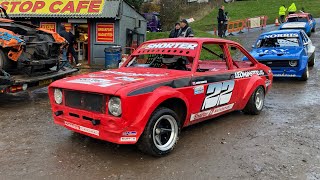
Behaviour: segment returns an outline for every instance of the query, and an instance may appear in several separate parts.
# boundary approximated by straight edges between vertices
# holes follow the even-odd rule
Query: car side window
[[[228,67],[226,59],[226,54],[224,51],[224,46],[223,44],[205,43],[202,46],[200,57],[198,64],[197,70],[198,72],[217,71],[221,71],[228,70]]]
[[[242,50],[235,46],[229,45],[228,47],[231,57],[233,65],[233,68],[237,69],[238,68],[248,68],[252,66],[253,64],[249,59],[249,57],[248,57],[244,54]]]

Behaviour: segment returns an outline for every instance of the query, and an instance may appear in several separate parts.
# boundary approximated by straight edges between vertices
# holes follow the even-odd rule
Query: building
[[[144,17],[140,14],[131,6],[123,0],[37,0],[30,0],[26,1],[22,0],[1,0],[0,4],[4,7],[11,18],[20,21],[25,21],[56,32],[60,31],[62,25],[75,34],[78,43],[76,47],[80,56],[79,59],[88,60],[88,64],[99,65],[104,64],[104,49],[109,46],[118,45],[125,47],[136,47],[146,40],[146,35],[147,23]]]

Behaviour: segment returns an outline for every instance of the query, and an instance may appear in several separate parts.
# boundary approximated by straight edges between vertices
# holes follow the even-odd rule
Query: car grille
[[[104,95],[89,93],[74,91],[69,91],[65,90],[64,92],[65,100],[65,105],[69,107],[85,110],[97,112],[101,113],[105,113],[106,109],[106,98]]]
[[[275,61],[271,60],[269,61],[258,61],[261,63],[269,67],[291,67],[289,64],[289,60],[279,60]]]

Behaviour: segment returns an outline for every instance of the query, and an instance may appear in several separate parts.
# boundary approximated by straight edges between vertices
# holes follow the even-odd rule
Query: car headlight
[[[289,65],[292,67],[294,67],[298,65],[298,62],[296,61],[289,61]]]
[[[62,104],[63,99],[63,95],[61,90],[59,89],[54,89],[54,99],[57,104]]]
[[[110,114],[117,117],[121,116],[122,112],[121,103],[121,101],[119,97],[112,97],[109,99],[108,106],[108,110]]]

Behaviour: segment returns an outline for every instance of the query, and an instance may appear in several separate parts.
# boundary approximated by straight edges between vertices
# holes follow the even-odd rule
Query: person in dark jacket
[[[60,34],[59,32],[60,36],[61,36],[66,39],[67,42],[68,40],[69,45],[67,49],[67,54],[71,53],[75,60],[76,66],[81,66],[81,62],[80,64],[78,60],[78,55],[75,50],[73,46],[75,42],[75,38],[71,31],[67,32],[64,26],[62,26],[61,29]]]
[[[223,37],[224,29],[224,24],[226,20],[225,14],[224,11],[224,6],[222,5],[219,9],[217,20],[218,20],[218,35],[219,37]]]
[[[225,19],[223,31],[223,37],[226,37],[227,30],[228,26],[228,22],[230,18],[229,19],[228,12],[225,12]]]
[[[175,27],[170,33],[169,38],[176,38],[179,36],[180,28],[181,30],[180,23],[175,23]]]
[[[180,21],[180,24],[181,28],[179,33],[179,37],[194,37],[194,35],[193,31],[189,25],[186,19],[184,19]]]

